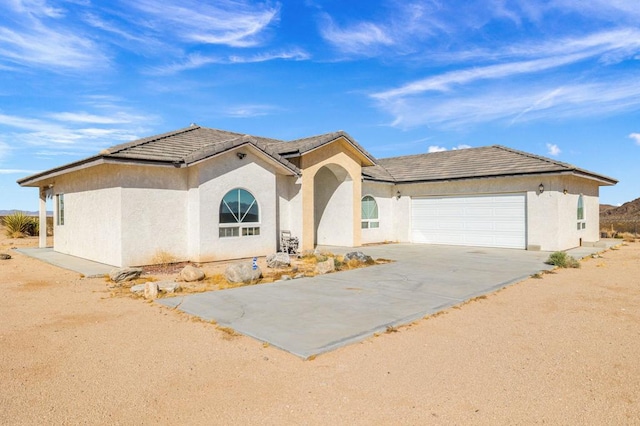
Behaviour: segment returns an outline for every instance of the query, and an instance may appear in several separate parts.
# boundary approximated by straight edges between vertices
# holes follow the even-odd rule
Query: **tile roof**
[[[554,173],[572,172],[605,181],[612,184],[618,182],[611,178],[593,173],[562,162],[497,145],[484,147],[456,150],[414,155],[379,159],[376,166],[363,169],[363,174],[367,179],[399,183],[453,180],[474,178]]]
[[[348,140],[353,146],[357,150],[373,164],[377,163],[376,162],[375,158],[370,154],[354,139],[350,135],[344,131],[340,130],[340,131],[323,134],[305,138],[294,140],[287,142],[278,141],[272,144],[273,148],[282,156],[287,157],[299,156],[342,137]]]
[[[391,183],[420,182],[533,174],[571,172],[603,181],[607,184],[616,184],[614,179],[581,169],[569,164],[497,145],[493,146],[389,158],[377,160],[344,131],[339,131],[291,141],[277,140],[191,125],[185,128],[111,147],[92,157],[36,174],[19,180],[20,185],[31,185],[48,176],[62,173],[66,170],[106,159],[150,163],[160,163],[186,166],[226,151],[245,145],[249,145],[260,151],[297,175],[301,172],[288,158],[297,157],[340,138],[344,138],[367,160],[363,163],[362,174],[364,179]]]
[[[277,140],[246,135],[238,133],[208,128],[193,125],[189,127],[115,146],[105,150],[100,154],[106,158],[115,158],[189,164],[245,144],[251,144],[285,166],[297,172],[299,171],[293,164],[279,155],[271,146]]]

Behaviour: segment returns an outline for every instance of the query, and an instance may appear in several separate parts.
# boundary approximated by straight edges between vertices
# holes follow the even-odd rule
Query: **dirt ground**
[[[36,244],[36,239],[10,240],[1,235],[0,251],[13,255],[11,260],[0,260],[0,424],[489,424],[583,424],[606,425],[640,424],[640,242],[603,253],[602,258],[583,260],[581,269],[564,270],[525,281],[438,315],[307,361],[243,336],[236,336],[188,316],[140,299],[112,297],[104,279],[89,279],[23,256],[9,247]]]

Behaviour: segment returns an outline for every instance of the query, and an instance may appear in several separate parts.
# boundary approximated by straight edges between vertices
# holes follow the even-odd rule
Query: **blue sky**
[[[239,0],[197,1],[0,0],[0,195],[0,209],[38,210],[37,190],[21,188],[14,181],[26,175],[93,155],[108,146],[188,126],[192,121],[204,126],[288,140],[343,129],[377,157],[499,144],[546,156],[619,179],[618,186],[601,188],[601,203],[618,204],[640,197],[640,7],[638,0],[525,0],[443,1],[379,0],[360,1],[308,0],[253,2]]]

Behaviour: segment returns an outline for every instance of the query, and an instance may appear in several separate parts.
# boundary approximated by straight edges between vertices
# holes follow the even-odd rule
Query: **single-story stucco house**
[[[316,245],[355,246],[380,242],[403,242],[494,247],[555,251],[595,242],[599,240],[599,186],[616,184],[617,180],[561,162],[500,146],[492,146],[380,159],[375,158],[345,132],[340,131],[287,142],[191,125],[187,128],[114,146],[95,156],[20,179],[19,185],[40,188],[40,229],[44,229],[47,196],[54,197],[54,251],[117,266],[149,265],[160,252],[169,253],[177,260],[200,262],[268,255],[279,250],[280,234],[286,230],[299,239],[301,250],[313,249]],[[47,244],[43,234],[40,239],[41,246]]]

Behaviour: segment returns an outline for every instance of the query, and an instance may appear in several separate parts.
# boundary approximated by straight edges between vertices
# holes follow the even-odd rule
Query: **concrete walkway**
[[[206,320],[214,320],[218,323],[304,358],[332,350],[347,344],[363,340],[377,332],[383,332],[389,327],[405,324],[524,279],[539,271],[553,268],[544,263],[550,252],[483,248],[402,244],[391,244],[366,247],[359,249],[372,257],[396,260],[389,264],[301,279],[157,300],[163,305],[178,309]],[[601,251],[606,247],[581,248],[581,256]],[[326,250],[337,254],[354,250],[327,246]]]
[[[14,250],[25,255],[65,269],[71,270],[79,273],[89,278],[98,277],[103,277],[116,267],[61,253],[55,251],[50,247],[45,248],[23,248]]]

